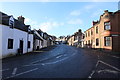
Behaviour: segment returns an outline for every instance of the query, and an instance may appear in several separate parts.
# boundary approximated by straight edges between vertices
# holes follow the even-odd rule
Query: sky
[[[1,11],[9,15],[13,15],[13,17],[17,19],[17,17],[23,15],[21,16],[25,17],[25,24],[27,25],[31,25],[31,28],[34,29],[40,29],[44,32],[46,32],[51,35],[53,35],[57,37],[65,35],[64,36],[75,34],[74,33],[79,29],[83,30],[81,31],[83,32],[91,27],[92,27],[92,21],[95,20],[93,21],[99,20],[101,14],[102,15],[104,12],[104,10],[109,10],[110,12],[114,12],[118,10],[118,2],[0,2],[0,11]]]

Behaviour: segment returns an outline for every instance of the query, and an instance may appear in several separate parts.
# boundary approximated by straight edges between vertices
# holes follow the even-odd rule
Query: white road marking
[[[0,71],[4,72],[2,71],[10,70],[8,69],[2,69],[4,70],[0,70]]]
[[[120,72],[108,69],[103,69],[105,70],[99,70],[98,73],[105,72],[117,74]]]
[[[64,55],[60,55],[55,58],[59,58],[63,56]]]
[[[69,57],[66,57],[65,58],[58,60],[54,62],[42,63],[42,65],[50,64],[54,64],[60,62],[69,58]],[[77,53],[73,53],[70,57],[72,56],[73,56]]]
[[[33,63],[41,62],[50,58],[43,58],[45,59],[38,60],[31,63],[29,64],[35,64]]]
[[[45,65],[43,62],[42,65]]]
[[[120,58],[120,57],[114,56],[110,56],[116,58]]]
[[[99,62],[99,60],[98,60],[95,66],[96,68],[98,66]]]
[[[29,65],[24,65],[21,67],[29,66],[33,66],[31,64]]]
[[[55,61],[55,62],[43,63],[42,65],[50,64],[54,64],[62,61],[70,57],[65,57],[67,58],[64,58],[60,60]]]
[[[100,57],[98,54],[98,59],[99,61]]]
[[[92,77],[95,72],[95,71],[94,69],[88,78],[92,78]]]
[[[34,68],[36,69],[32,69],[21,73],[14,75],[11,76],[4,79],[6,79],[11,78],[22,75],[23,74],[31,72],[37,70],[39,68]]]
[[[29,64],[33,64],[39,62],[40,62],[40,60],[36,60],[38,61],[35,61]]]
[[[88,78],[92,78],[92,77],[95,72],[95,70],[93,70],[91,74],[90,74]],[[99,60],[98,60],[95,66],[96,69],[99,63]]]
[[[13,75],[15,75],[17,71],[17,68],[14,68],[12,74]]]
[[[102,61],[98,61],[114,69],[118,71],[120,71],[120,69],[117,68],[109,64]]]
[[[120,58],[120,57],[116,56],[111,56],[113,55],[108,54],[108,56],[116,58]]]

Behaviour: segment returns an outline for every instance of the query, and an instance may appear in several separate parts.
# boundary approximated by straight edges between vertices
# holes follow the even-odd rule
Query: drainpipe
[[[27,54],[28,52],[28,43],[29,35],[29,31],[28,29],[27,36]]]
[[[28,27],[27,39],[27,54],[28,52],[28,45],[29,35],[29,31],[31,28],[31,26]]]

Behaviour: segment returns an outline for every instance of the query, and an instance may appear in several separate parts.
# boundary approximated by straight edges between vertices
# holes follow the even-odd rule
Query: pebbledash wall
[[[2,57],[1,55],[0,58],[2,58],[6,57],[10,55],[14,55],[18,53],[19,46],[20,44],[20,40],[23,40],[23,53],[25,53],[29,52],[33,50],[33,34],[29,34],[28,36],[28,33],[24,31],[16,29],[17,28],[13,28],[13,29],[8,26],[4,25],[1,25],[0,23],[0,31],[1,29],[0,33],[1,31],[0,36],[0,44],[2,44],[2,46],[0,46],[0,50],[1,52],[0,53],[2,53]],[[13,39],[13,49],[8,49],[8,41],[9,37],[11,39]],[[30,41],[30,48],[28,48],[27,44],[28,46],[28,41]],[[30,39],[27,39],[28,38]]]

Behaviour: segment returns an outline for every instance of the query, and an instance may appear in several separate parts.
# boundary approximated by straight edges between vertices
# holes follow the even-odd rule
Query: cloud
[[[86,5],[84,8],[87,10],[93,9],[96,5]]]
[[[32,19],[26,18],[25,19],[25,24],[29,23],[31,20]]]
[[[99,16],[103,13],[103,10],[101,9],[99,9],[95,11],[91,16],[93,18]]]
[[[64,23],[59,23],[54,21],[52,22],[46,22],[40,23],[39,28],[44,31],[46,32],[51,30],[57,27],[64,25]]]
[[[29,18],[25,18],[25,24],[28,24],[33,25],[37,24],[37,22],[32,20],[32,19]]]
[[[66,23],[71,24],[82,24],[84,22],[80,19],[73,19],[71,20],[70,20]]]
[[[31,25],[31,28],[34,29],[40,29],[45,32],[49,31],[60,26],[63,26],[65,24],[62,22],[53,21],[53,18],[51,21],[51,19],[45,22],[37,23],[39,22],[33,21],[33,20],[29,18],[25,18],[25,24],[27,24]],[[44,17],[47,18],[48,20],[48,17]]]
[[[80,10],[75,10],[71,12],[70,15],[75,16],[79,16],[80,14]]]

